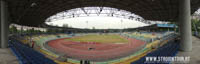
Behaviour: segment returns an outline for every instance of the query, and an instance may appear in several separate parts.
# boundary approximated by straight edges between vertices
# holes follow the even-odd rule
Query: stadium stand
[[[162,47],[165,43],[165,46],[168,42],[169,41],[173,41],[175,37],[176,39],[177,35],[175,33],[171,32],[166,32],[161,34],[164,34],[162,35],[160,34],[158,32],[157,36],[158,34],[160,35],[158,36],[163,36],[159,38],[161,39],[156,40],[152,42],[148,43],[144,49],[137,52],[134,54],[138,54],[134,56],[129,56],[129,58],[125,58],[121,60],[123,61],[112,63],[115,64],[130,64],[140,59],[141,58],[145,57],[148,53],[152,53],[151,52],[156,50],[160,48],[158,47]]]
[[[73,37],[73,36],[65,34],[38,34],[30,35],[24,34],[22,35],[18,35],[12,36],[14,37],[10,39],[9,44],[10,47],[21,62],[21,64],[26,64],[30,63],[35,64],[79,64],[80,62],[80,60],[79,60],[68,58],[67,59],[67,61],[61,59],[66,59],[66,58],[61,58],[63,55],[60,54],[55,51],[50,50],[50,49],[46,43],[47,42],[53,40],[65,38],[69,37]],[[139,50],[128,56],[121,58],[111,60],[102,62],[92,62],[90,63],[97,64],[138,64],[142,63],[145,61],[145,57],[154,56],[173,56],[176,54],[179,47],[177,43],[172,42],[177,36],[178,35],[173,32],[133,32],[129,33],[125,33],[119,34],[122,36],[128,38],[132,38],[146,42],[145,47],[140,50]],[[81,36],[86,34],[78,34],[75,36]],[[164,52],[166,49],[172,52],[174,53],[171,53],[167,51]],[[35,43],[35,45],[32,49],[31,46],[34,44],[32,43]],[[42,59],[46,59],[47,60],[42,60]],[[121,53],[120,50],[119,53]],[[80,55],[78,56],[83,56],[81,55]],[[109,59],[109,56],[108,57]]]
[[[21,62],[20,64],[57,64],[55,62],[45,57],[45,56],[29,47],[23,44],[19,41],[12,39],[10,40],[9,41],[9,45],[12,50]]]
[[[145,63],[148,64],[146,63],[151,64],[147,62],[149,61],[147,61],[146,58],[147,57],[167,57],[165,56],[171,57],[175,56],[177,54],[179,46],[179,43],[174,42],[170,42],[168,43],[163,46],[152,52],[147,54],[147,55],[136,61],[131,63],[132,64],[141,64]],[[153,62],[152,63],[152,64],[157,64],[156,63],[158,64],[160,62]],[[171,62],[167,61],[169,62],[162,63],[164,64],[168,64]],[[167,50],[169,51],[166,51]]]

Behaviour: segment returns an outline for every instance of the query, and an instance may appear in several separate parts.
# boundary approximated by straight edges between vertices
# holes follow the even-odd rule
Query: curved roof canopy
[[[61,12],[67,10],[74,9],[72,8],[89,7],[95,6],[102,7],[109,7],[121,9],[134,13],[142,17],[147,20],[154,20],[167,21],[171,21],[175,20],[178,16],[178,8],[179,4],[178,1],[180,0],[6,0],[9,8],[8,7],[10,15],[10,16],[12,20],[11,21],[18,24],[32,26],[41,26],[41,24],[44,24],[45,20],[49,17],[59,12]],[[200,0],[191,0],[191,14],[193,13],[199,8],[200,4]]]
[[[72,18],[81,17],[101,17],[99,16],[104,17],[114,17],[127,19],[134,20],[134,19],[140,21],[144,21],[143,18],[135,14],[128,11],[118,9],[114,8],[106,7],[80,7],[82,8],[77,8],[68,10],[61,12],[58,13],[52,16],[49,17],[49,19],[48,17],[46,21],[48,22],[60,20]]]

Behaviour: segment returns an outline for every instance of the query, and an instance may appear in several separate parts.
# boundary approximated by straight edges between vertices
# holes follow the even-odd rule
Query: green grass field
[[[76,38],[65,39],[69,41],[82,42],[93,42],[106,43],[128,43],[128,40],[124,38],[120,37],[120,35],[84,35],[86,36],[74,37]]]

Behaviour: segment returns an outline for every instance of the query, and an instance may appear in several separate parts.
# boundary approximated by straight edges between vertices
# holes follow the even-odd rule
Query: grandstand
[[[192,45],[192,43],[198,44],[199,40],[200,39],[196,39],[196,41],[192,42],[192,35],[199,36],[198,31],[199,30],[198,25],[199,20],[192,20],[195,22],[191,25],[191,14],[194,14],[197,9],[199,9],[200,5],[199,6],[200,1],[198,0],[156,0],[111,0],[107,1],[97,0],[48,0],[45,1],[41,0],[1,0],[1,32],[0,53],[0,64],[12,64],[11,61],[17,61],[17,64],[157,64],[194,63],[199,63],[198,54],[198,45]],[[99,17],[100,16],[120,18],[121,19],[116,26],[120,28],[113,28],[99,29],[93,26],[88,28],[89,21],[84,21],[87,28],[81,26],[85,24],[78,25],[82,28],[77,28],[72,26],[66,25],[60,26],[48,24],[49,23],[55,21],[74,18],[83,17],[85,18],[91,16]],[[129,25],[128,23],[124,26],[122,26],[125,21],[123,19],[132,20],[147,24],[145,26],[138,26],[134,28],[126,26],[131,26],[137,25],[133,23]],[[11,51],[8,55],[18,58],[17,59],[4,56],[1,56],[8,53],[1,52],[1,49],[6,49],[7,52]],[[196,49],[189,55],[179,54],[181,53],[192,51],[192,49]],[[190,62],[190,56],[196,59]],[[110,26],[105,24],[103,27]],[[184,58],[180,60],[179,56]],[[196,28],[191,30],[191,27]],[[105,21],[111,21],[110,19]],[[94,18],[96,21],[98,20]],[[79,23],[78,21],[75,22]]]
[[[58,63],[59,64],[78,64],[86,60],[90,63],[97,64],[126,64],[143,63],[145,58],[144,57],[153,55],[160,54],[160,56],[175,56],[179,47],[177,46],[179,45],[171,46],[169,45],[176,44],[180,44],[178,43],[173,43],[177,37],[178,37],[176,33],[172,31],[158,32],[139,32],[134,32],[114,33],[99,34],[101,33],[78,33],[74,35],[61,33],[59,34],[39,34],[31,35],[31,39],[29,35],[13,35],[10,39],[9,45],[13,51],[19,59],[22,64],[29,63],[34,63],[38,64],[37,60],[38,61],[41,61],[41,64],[46,63],[50,64],[50,63],[54,64]],[[168,53],[162,52],[164,48],[172,48],[170,47],[174,47],[170,50],[174,52],[175,53]],[[41,56],[41,59],[45,58],[48,60],[44,61],[36,58],[40,58]],[[29,56],[31,55],[40,55],[38,56]],[[34,53],[30,53],[30,51],[32,52]],[[19,37],[21,38],[16,38]],[[114,40],[109,40],[112,39]],[[18,47],[21,46],[23,47]]]

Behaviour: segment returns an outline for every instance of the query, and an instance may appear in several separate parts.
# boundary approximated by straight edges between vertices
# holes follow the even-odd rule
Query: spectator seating
[[[45,57],[45,56],[29,47],[28,46],[23,44],[19,41],[12,39],[10,40],[9,41],[9,46],[11,49],[15,54],[21,62],[19,63],[22,64],[57,64],[55,62]]]
[[[174,42],[170,42],[168,43],[163,46],[152,52],[147,54],[147,55],[136,61],[131,63],[132,64],[144,64],[146,60],[145,61],[145,57],[167,57],[165,56],[171,57],[175,56],[177,54],[179,46],[179,43]],[[164,63],[164,64],[168,64],[171,62],[166,62],[168,63]],[[158,63],[152,63],[155,64],[160,64]],[[167,50],[167,51],[166,52],[166,50]]]
[[[130,33],[132,34],[126,33],[122,34],[122,36],[127,36],[131,38],[135,38],[139,40],[147,41],[152,39],[153,38],[158,38],[156,37],[161,36],[161,39],[155,39],[155,40],[148,44],[146,44],[150,46],[150,47],[145,47],[144,49],[137,52],[133,54],[128,57],[126,57],[118,59],[108,61],[104,62],[95,62],[95,64],[120,64],[120,62],[128,62],[124,60],[130,59],[127,64],[143,64],[145,60],[145,57],[152,56],[174,56],[177,52],[178,46],[179,48],[178,43],[163,43],[163,41],[171,41],[168,39],[174,38],[177,36],[173,33],[167,32],[159,34],[156,33],[155,35],[152,35],[152,33],[134,33]],[[51,52],[50,52],[44,48],[44,43],[50,40],[52,40],[60,38],[71,37],[71,36],[65,34],[58,34],[56,35],[32,35],[32,40],[36,42],[34,43],[40,48],[39,50],[41,53],[38,52],[34,50],[27,45],[21,44],[24,42],[28,42],[26,43],[31,44],[29,41],[30,37],[28,37],[25,35],[21,38],[17,40],[11,40],[9,43],[10,48],[12,49],[21,62],[19,63],[22,64],[54,64],[59,62],[53,61],[45,57],[46,56],[51,56],[58,57],[58,56]],[[156,50],[152,52],[151,48],[151,46],[155,45],[159,45],[161,44],[165,44]],[[71,60],[70,58],[66,60],[73,63],[80,63],[80,61],[72,59]],[[135,56],[142,56],[136,60]],[[46,55],[45,56],[41,54],[42,53]],[[158,40],[158,43],[153,43],[155,42],[157,42]],[[166,51],[166,49],[169,50],[169,51]],[[174,53],[171,53],[172,51]],[[152,42],[152,45],[149,44],[151,44]],[[46,59],[48,60],[43,60]],[[63,63],[58,63],[61,64]],[[59,37],[57,36],[59,35]],[[169,52],[170,50],[171,52]],[[18,41],[19,40],[21,41]],[[175,44],[177,45],[174,45]],[[177,50],[174,50],[175,49]]]

